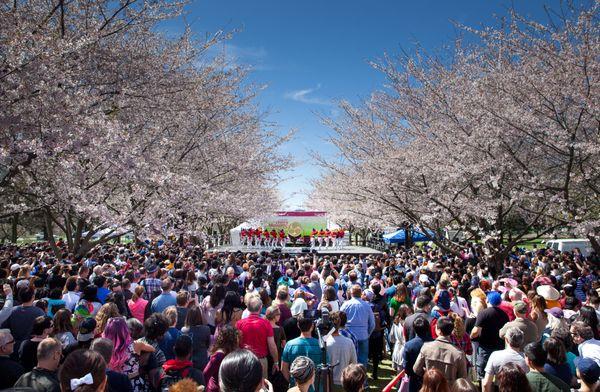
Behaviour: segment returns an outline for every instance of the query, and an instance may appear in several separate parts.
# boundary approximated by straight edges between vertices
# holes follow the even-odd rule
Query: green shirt
[[[412,304],[410,298],[408,297],[407,296],[404,302],[399,301],[394,297],[391,298],[389,306],[394,310],[394,318],[398,311],[399,309],[402,304],[405,304],[412,308]]]
[[[560,379],[550,374],[546,373],[542,373],[535,371],[529,371],[526,376],[528,380],[531,387],[532,391],[537,392],[570,392],[570,387]]]

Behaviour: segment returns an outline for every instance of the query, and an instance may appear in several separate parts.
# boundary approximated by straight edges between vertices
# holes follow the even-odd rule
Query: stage
[[[273,252],[274,250],[278,253],[286,253],[292,255],[298,255],[302,254],[307,255],[311,253],[301,251],[308,248],[296,247],[273,248],[267,247],[249,247],[241,245],[225,245],[208,249],[208,252],[215,253],[225,252],[234,253],[240,251],[243,253],[248,253]],[[359,246],[351,246],[347,245],[340,248],[328,247],[314,248],[319,255],[341,255],[378,254],[382,254],[382,252],[372,248]]]

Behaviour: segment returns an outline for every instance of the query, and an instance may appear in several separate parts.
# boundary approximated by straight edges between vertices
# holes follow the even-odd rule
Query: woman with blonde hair
[[[22,265],[20,269],[17,276],[16,280],[29,279],[30,279],[31,275],[30,274],[31,270],[31,266],[29,265]]]
[[[117,305],[114,303],[107,303],[102,306],[96,315],[95,319],[97,324],[95,331],[95,338],[100,337],[103,333],[109,319],[111,318],[120,316]]]
[[[464,323],[467,333],[470,333],[475,325],[476,319],[478,314],[487,307],[486,301],[481,299],[478,295],[471,295],[471,311],[465,309],[467,312],[467,316]],[[475,342],[473,349],[476,353],[478,344],[479,343]]]
[[[450,317],[453,321],[454,327],[453,331],[450,337],[451,342],[459,349],[467,355],[473,355],[473,349],[470,337],[466,330],[464,322],[462,318],[458,314],[454,313],[450,313]]]
[[[134,290],[132,297],[127,304],[130,310],[133,317],[137,319],[143,324],[144,321],[145,310],[147,306],[149,301],[145,300],[144,298],[145,289],[142,285],[138,285]]]
[[[483,305],[483,309],[487,308],[486,307],[487,295],[485,291],[480,288],[475,288],[477,289],[472,290],[470,294],[472,303],[475,298],[477,298],[481,301]]]
[[[541,296],[536,294],[531,294],[531,318],[537,326],[539,336],[542,336],[547,325],[549,320],[547,315],[545,311],[546,309],[546,303],[545,299]]]

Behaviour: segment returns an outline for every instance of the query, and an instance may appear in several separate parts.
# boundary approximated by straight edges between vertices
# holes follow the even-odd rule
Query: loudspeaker
[[[301,251],[301,253],[310,253],[310,248],[304,247],[303,247]]]
[[[271,250],[271,253],[280,253],[282,252],[282,248],[275,248]]]

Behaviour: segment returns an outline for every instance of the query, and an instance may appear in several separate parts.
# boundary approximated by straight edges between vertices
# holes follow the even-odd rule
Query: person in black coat
[[[14,348],[15,340],[9,329],[0,329],[0,369],[2,369],[2,375],[0,378],[0,389],[12,388],[15,383],[25,372],[25,370],[22,365],[10,358],[10,356],[13,352]]]

